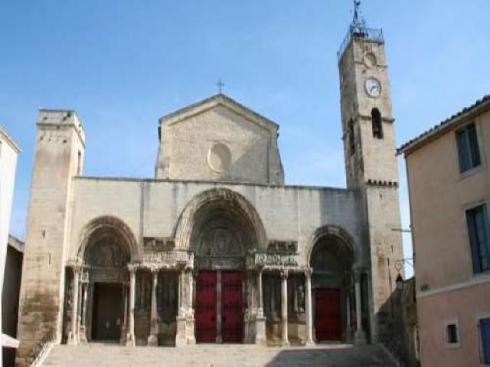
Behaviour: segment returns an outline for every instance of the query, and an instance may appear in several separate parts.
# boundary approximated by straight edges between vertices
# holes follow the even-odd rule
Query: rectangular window
[[[453,323],[454,324],[450,324],[446,325],[446,342],[449,344],[459,344],[459,337],[458,332],[457,325]]]
[[[480,206],[467,210],[466,214],[470,244],[471,249],[474,273],[481,273],[490,270],[490,249],[488,225],[488,219],[486,205],[480,205]]]
[[[460,171],[461,173],[465,172],[470,169],[479,166],[481,162],[478,142],[475,124],[471,123],[463,127],[456,132],[458,151]]]
[[[490,364],[490,318],[486,318],[488,319],[484,319],[480,320],[480,328],[481,340],[482,352],[481,354],[482,358],[482,362],[485,364]]]

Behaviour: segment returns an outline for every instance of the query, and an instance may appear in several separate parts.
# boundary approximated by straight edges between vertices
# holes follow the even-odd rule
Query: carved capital
[[[132,274],[136,272],[138,270],[139,266],[138,264],[131,263],[127,265],[128,271]]]
[[[305,277],[310,278],[311,278],[312,272],[313,274],[313,269],[310,267],[304,269],[304,273]]]
[[[362,268],[355,268],[353,269],[354,277],[355,282],[360,282],[361,278],[361,276],[364,272],[364,269]]]
[[[282,269],[280,273],[281,279],[287,279],[288,277],[288,270],[286,269],[283,270]]]

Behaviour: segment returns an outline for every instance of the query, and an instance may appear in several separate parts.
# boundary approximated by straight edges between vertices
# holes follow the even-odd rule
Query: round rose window
[[[231,162],[231,153],[228,147],[224,144],[220,143],[215,143],[217,144],[212,145],[208,153],[208,163],[211,169],[215,170],[214,171],[222,173],[228,170]]]

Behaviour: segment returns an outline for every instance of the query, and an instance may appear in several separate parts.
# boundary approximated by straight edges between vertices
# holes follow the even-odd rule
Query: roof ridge
[[[193,109],[199,106],[207,103],[212,101],[221,99],[227,101],[252,114],[258,118],[277,127],[280,127],[277,123],[270,119],[239,102],[234,99],[223,93],[218,93],[211,96],[191,104],[173,111],[160,117],[159,121],[167,120],[172,118],[180,114],[184,113]]]

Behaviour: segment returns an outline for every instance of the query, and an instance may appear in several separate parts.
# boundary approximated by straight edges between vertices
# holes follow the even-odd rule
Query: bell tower
[[[368,29],[359,11],[360,1],[355,1],[354,19],[350,27],[347,35],[338,53],[339,63],[341,102],[341,109],[347,182],[349,188],[362,188],[369,180],[398,183],[398,175],[395,155],[396,151],[390,88],[389,84],[382,29]]]
[[[390,306],[386,307],[395,287],[395,280],[401,269],[395,269],[395,264],[403,258],[402,241],[400,231],[400,216],[398,192],[398,175],[393,115],[384,40],[382,30],[368,28],[360,12],[360,0],[354,0],[354,17],[338,53],[341,103],[341,114],[347,184],[349,189],[359,190],[364,201],[365,217],[370,258],[365,260],[366,273],[371,276],[368,284],[369,314],[374,316],[370,322],[372,340],[376,341],[383,337],[384,329],[390,318]]]

